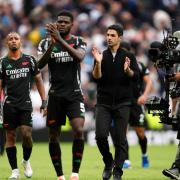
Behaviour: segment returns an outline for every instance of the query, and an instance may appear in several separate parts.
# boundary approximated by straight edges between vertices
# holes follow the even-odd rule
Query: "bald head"
[[[6,42],[8,47],[10,51],[16,51],[20,49],[21,45],[21,38],[19,34],[15,32],[12,32],[8,34],[6,38]]]

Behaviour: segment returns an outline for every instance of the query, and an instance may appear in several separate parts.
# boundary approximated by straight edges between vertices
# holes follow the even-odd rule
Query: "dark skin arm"
[[[80,62],[84,59],[85,55],[85,51],[82,49],[81,48],[77,49],[74,48],[69,45],[61,36],[59,32],[56,24],[50,23],[46,25],[46,27],[51,36],[55,41],[59,43],[68,51],[71,56],[75,58],[78,62]]]
[[[47,50],[38,61],[37,64],[39,69],[40,68],[41,69],[47,64],[51,54],[51,52],[54,46],[54,45],[53,41],[48,48]]]
[[[37,89],[39,93],[42,100],[46,100],[45,89],[44,87],[42,78],[40,73],[38,74],[34,77]],[[42,110],[44,111],[43,114],[46,115],[47,109]]]

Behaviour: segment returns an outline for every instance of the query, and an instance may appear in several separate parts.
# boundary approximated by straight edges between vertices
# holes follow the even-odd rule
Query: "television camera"
[[[168,29],[164,30],[164,39],[162,43],[157,41],[151,43],[150,49],[149,49],[148,53],[150,60],[154,61],[154,66],[161,71],[164,75],[165,95],[163,98],[157,97],[151,97],[151,98],[147,100],[146,106],[148,110],[148,114],[149,113],[155,116],[159,116],[160,118],[161,123],[172,125],[174,129],[177,129],[180,117],[176,116],[176,117],[170,116],[171,111],[170,108],[169,97],[175,98],[176,97],[180,97],[180,86],[177,86],[171,89],[170,90],[170,85],[171,81],[170,80],[174,75],[174,70],[173,65],[176,64],[180,63],[180,50],[178,50],[178,49],[180,45],[180,31],[176,31],[172,35]],[[166,31],[166,36],[165,34]]]

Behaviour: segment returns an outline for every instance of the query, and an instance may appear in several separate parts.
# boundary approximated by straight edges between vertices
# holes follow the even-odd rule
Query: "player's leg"
[[[85,109],[83,101],[81,96],[77,97],[70,101],[67,101],[67,107],[66,112],[68,117],[69,117],[71,128],[72,126],[73,135],[72,154],[73,155],[72,162],[72,173],[70,179],[74,180],[79,179],[78,175],[82,159],[83,155],[84,147],[84,131],[83,131],[85,115]]]
[[[5,146],[8,160],[12,170],[12,175],[8,178],[13,179],[18,179],[20,177],[20,173],[17,164],[17,158],[16,153],[17,155],[16,142],[16,131],[18,120],[17,120],[15,108],[11,107],[10,105],[5,102],[3,108],[3,120],[4,118],[3,126],[5,130],[6,134],[6,141]]]
[[[83,155],[84,147],[84,134],[83,130],[84,122],[84,118],[74,118],[70,120],[70,123],[72,127],[73,133],[73,135],[74,139],[73,137],[72,154],[73,155],[72,162],[72,171],[71,180],[73,176],[78,176],[79,171]]]
[[[61,150],[59,142],[60,133],[61,129],[60,127],[50,127],[49,130],[49,152],[52,162],[53,165],[55,169],[57,176],[58,178],[59,176],[59,179],[63,177],[64,178],[62,166],[61,154]]]
[[[142,167],[144,168],[148,168],[149,166],[149,162],[147,152],[147,138],[145,134],[145,121],[144,110],[143,106],[137,105],[139,104],[134,104],[133,107],[133,109],[131,109],[131,126],[135,128],[134,129],[136,132],[139,142],[140,148],[141,148],[142,156]]]
[[[139,142],[143,156],[144,155],[147,153],[147,138],[145,134],[145,128],[143,127],[134,127],[135,130],[138,137]]]
[[[139,144],[141,149],[142,155],[142,167],[144,168],[148,168],[149,166],[149,161],[147,151],[147,138],[145,134],[145,128],[141,127],[135,127],[135,130],[137,134],[139,140]]]
[[[24,168],[24,175],[28,178],[32,177],[33,172],[30,163],[30,159],[29,161],[32,151],[33,144],[32,135],[32,117],[31,115],[32,111],[30,110],[24,110],[22,111],[18,111],[18,117],[20,124],[20,129],[19,127],[22,137],[22,141],[23,157],[22,164]]]
[[[16,145],[16,130],[14,129],[12,130],[6,130],[6,145],[5,143],[6,151],[8,159],[10,165],[12,170],[12,175],[8,178],[11,179],[18,179],[20,177],[20,173],[18,169],[17,162],[17,151],[15,143]]]
[[[24,168],[24,175],[29,178],[32,177],[33,172],[30,164],[30,159],[29,161],[32,151],[33,144],[32,137],[32,127],[30,126],[25,125],[21,125],[20,127],[20,131],[22,136],[22,143],[23,153],[23,157],[22,164]]]
[[[56,97],[50,96],[49,97],[48,104],[47,121],[47,125],[49,128],[49,152],[51,160],[57,175],[57,179],[60,180],[65,180],[65,179],[62,166],[61,154],[61,150],[60,146],[59,141],[61,130],[61,125],[65,124],[66,118],[64,113],[62,109],[61,103],[61,99]]]

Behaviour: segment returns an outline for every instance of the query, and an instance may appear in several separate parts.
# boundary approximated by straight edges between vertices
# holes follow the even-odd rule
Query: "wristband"
[[[40,108],[41,109],[45,109],[47,106],[47,100],[42,100],[42,104]]]

